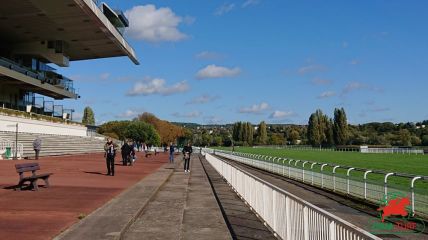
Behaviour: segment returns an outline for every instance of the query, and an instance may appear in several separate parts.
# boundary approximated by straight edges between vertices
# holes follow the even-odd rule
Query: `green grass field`
[[[340,152],[328,151],[306,150],[281,149],[265,148],[236,147],[235,151],[247,153],[266,155],[278,157],[312,161],[319,163],[327,163],[337,165],[346,166],[376,170],[404,173],[418,175],[428,176],[428,155],[423,155],[383,154],[367,154],[356,152]],[[220,148],[224,150],[231,150],[231,148]]]
[[[320,163],[327,163],[336,166],[338,165],[344,167],[336,169],[336,176],[346,180],[347,167],[352,167],[385,172],[390,172],[422,176],[428,176],[428,155],[382,154],[371,154],[356,152],[341,152],[329,151],[307,150],[285,149],[265,148],[235,147],[235,151],[238,152],[265,155],[290,159],[301,160],[296,166],[301,170],[303,161],[308,161]],[[425,216],[428,216],[428,180],[418,180],[415,184],[416,209]],[[391,176],[388,180],[388,190],[395,192],[399,192],[409,195],[410,193],[411,178],[405,177]],[[370,173],[367,178],[367,182],[373,185],[377,185],[376,189],[382,193],[384,184],[384,174],[378,173]],[[363,182],[364,171],[352,171],[349,178],[355,181]],[[323,174],[332,175],[333,166],[328,166],[323,169]],[[316,164],[313,169],[314,172],[321,172],[320,164]],[[233,149],[224,147],[219,149],[231,151]],[[306,164],[305,169],[310,169],[310,164]],[[288,166],[288,160],[283,163]]]

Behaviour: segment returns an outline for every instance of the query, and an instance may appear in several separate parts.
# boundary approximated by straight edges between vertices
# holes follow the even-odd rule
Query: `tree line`
[[[145,112],[133,120],[115,121],[111,121],[103,124],[97,129],[98,133],[120,140],[130,139],[150,145],[154,146],[169,145],[170,142],[181,146],[191,139],[192,135],[190,131],[181,127],[160,119],[150,113]]]

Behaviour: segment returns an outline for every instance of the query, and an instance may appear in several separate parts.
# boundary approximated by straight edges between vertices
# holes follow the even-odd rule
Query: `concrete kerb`
[[[100,239],[119,240],[123,238],[124,234],[127,230],[141,214],[146,206],[154,197],[162,186],[166,183],[173,173],[175,168],[182,162],[178,162],[174,168],[166,168],[170,164],[165,164],[157,171],[144,178],[127,190],[126,190],[90,214],[86,217],[63,232],[54,238],[54,240],[83,239],[89,239],[96,240]]]

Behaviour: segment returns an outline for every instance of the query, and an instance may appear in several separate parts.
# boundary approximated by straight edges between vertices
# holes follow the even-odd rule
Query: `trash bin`
[[[12,154],[11,147],[6,147],[5,157],[8,159],[11,158]]]

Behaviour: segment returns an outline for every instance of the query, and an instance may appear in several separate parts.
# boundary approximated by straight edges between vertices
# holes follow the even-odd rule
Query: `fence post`
[[[296,181],[298,178],[297,174],[298,175],[297,169],[298,171],[298,168],[297,163],[301,161],[300,160],[296,160],[295,165],[296,169],[295,173],[296,171]]]
[[[278,157],[274,157],[272,160],[271,168],[271,172],[274,173],[274,168],[273,170],[274,166],[275,159]]]
[[[336,189],[336,176],[335,178],[336,169],[340,167],[341,166],[336,166],[334,167],[333,168],[333,173],[332,171],[333,175],[333,191],[337,190]]]
[[[364,199],[367,199],[367,174],[372,172],[372,170],[369,170],[365,172],[364,175]]]
[[[309,207],[305,206],[303,208],[303,219],[304,225],[303,223],[304,227],[304,240],[309,240],[309,213],[308,208]]]
[[[302,181],[305,182],[305,169],[304,168],[306,163],[308,163],[308,161],[304,161],[306,162],[303,162],[302,167]]]
[[[288,177],[291,178],[290,171],[291,160],[292,161],[294,160],[292,159],[289,160],[288,171]]]
[[[396,174],[394,173],[388,173],[385,175],[384,182],[384,187],[385,195],[385,199],[386,201],[388,197],[387,196],[387,180],[389,176],[394,175]]]
[[[283,164],[283,168],[282,175],[285,176],[285,161],[288,159],[284,158],[286,159],[283,159],[282,166]]]
[[[321,169],[321,188],[325,187],[324,186],[324,179],[323,168],[329,164],[322,164]]]
[[[291,209],[290,204],[291,206],[290,199],[287,195],[286,197],[285,205],[286,213],[286,239],[291,239],[291,235],[292,231],[291,230],[292,226],[291,221]]]
[[[334,220],[331,220],[330,224],[329,222],[329,240],[336,240],[336,224]]]
[[[417,176],[419,177],[414,177],[411,182],[411,196],[412,200],[411,198],[412,210],[412,216],[416,215],[415,214],[415,202],[414,189],[414,185],[415,181],[422,178],[423,177]]]
[[[311,176],[312,174],[311,179],[311,183],[313,186],[314,182],[314,173],[313,169],[314,165],[318,164],[315,162],[311,164]]]
[[[349,180],[350,175],[350,171],[354,170],[356,168],[349,168],[347,172],[347,193],[349,196],[350,190],[350,186],[349,188],[350,184],[350,178]]]

